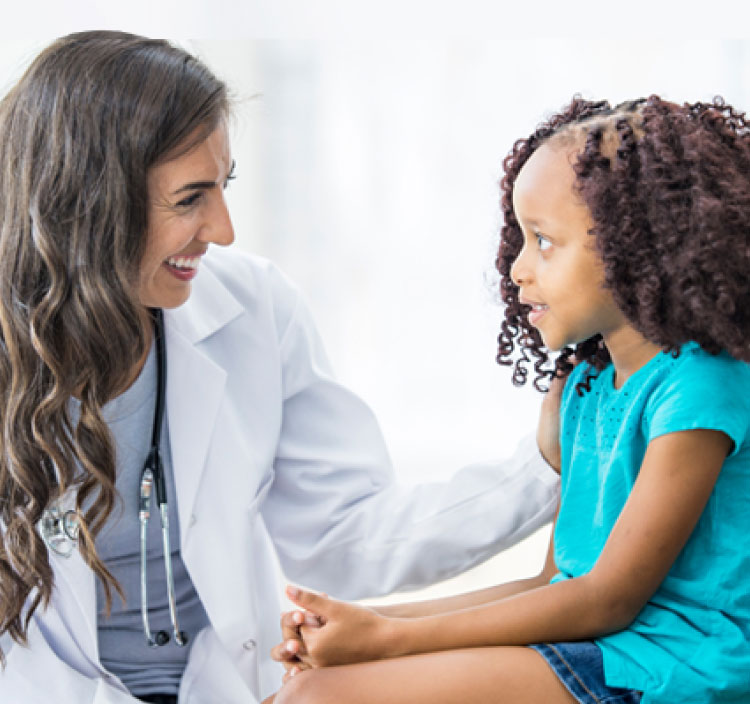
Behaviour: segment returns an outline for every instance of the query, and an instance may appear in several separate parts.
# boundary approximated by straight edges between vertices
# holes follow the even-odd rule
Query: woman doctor
[[[225,86],[191,55],[166,43],[114,32],[89,32],[61,38],[40,54],[0,105],[0,532],[0,642],[6,664],[0,673],[0,701],[6,704],[176,702],[183,704],[250,704],[277,689],[283,669],[267,653],[280,639],[277,557],[288,578],[347,599],[423,585],[470,567],[549,520],[556,504],[556,480],[531,440],[504,464],[466,467],[451,482],[407,489],[397,488],[378,427],[369,409],[332,377],[319,339],[298,290],[267,261],[210,245],[229,245],[235,237],[222,193],[234,171],[226,125],[228,104]]]

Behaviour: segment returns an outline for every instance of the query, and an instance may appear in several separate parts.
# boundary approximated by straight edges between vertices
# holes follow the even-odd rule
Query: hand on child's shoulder
[[[555,377],[551,382],[542,402],[537,432],[537,442],[540,452],[547,463],[559,474],[561,463],[561,452],[559,439],[560,435],[560,407],[563,391],[568,377]]]

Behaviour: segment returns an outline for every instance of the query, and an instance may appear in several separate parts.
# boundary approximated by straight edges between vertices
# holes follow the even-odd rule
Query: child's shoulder
[[[750,428],[750,365],[735,359],[726,353],[710,354],[692,342],[682,347],[677,357],[672,357],[665,366],[665,373],[649,394],[644,409],[645,428],[650,439],[667,432],[695,429],[713,429],[725,432],[735,442],[735,448],[739,448],[746,442]]]
[[[674,399],[686,403],[690,399],[693,405],[707,411],[713,408],[732,409],[750,417],[750,365],[734,358],[725,352],[714,354],[705,351],[698,344],[690,342],[682,347],[677,358],[670,355],[659,383],[655,385],[651,395],[650,403],[652,407]]]
[[[748,413],[750,413],[750,365],[734,358],[725,352],[714,354],[707,352],[694,342],[688,342],[681,347],[676,355],[669,352],[661,352],[649,361],[628,380],[622,392],[630,404],[659,405],[664,399],[674,396],[703,399],[706,404],[723,403],[722,399],[742,397],[748,399]],[[613,392],[614,369],[611,363],[599,372],[585,362],[581,362],[572,370],[565,386],[563,400],[564,406],[595,403],[595,398],[606,398],[617,392]]]
[[[731,378],[736,385],[750,384],[750,365],[734,358],[724,351],[714,354],[705,351],[698,343],[689,342],[682,345],[677,354],[661,352],[634,375],[639,383],[647,382],[668,383],[681,378],[687,378],[697,383],[714,383]],[[597,371],[585,362],[577,365],[571,372],[565,388],[588,381],[592,388],[611,380],[613,370],[611,361],[602,371]]]
[[[750,383],[750,365],[734,358],[724,351],[714,354],[707,352],[696,343],[692,342],[683,345],[678,356],[673,357],[673,361],[670,365],[668,377],[687,377],[693,382],[700,385],[721,383],[731,381],[732,384],[743,388]]]

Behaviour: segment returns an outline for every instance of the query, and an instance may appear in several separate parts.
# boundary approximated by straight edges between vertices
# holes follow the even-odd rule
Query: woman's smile
[[[200,261],[205,252],[197,255],[170,257],[162,264],[170,274],[181,281],[191,281],[197,274]]]
[[[222,191],[232,177],[233,165],[226,125],[222,122],[201,142],[188,152],[153,167],[148,175],[150,200],[149,227],[146,249],[141,266],[139,297],[142,304],[151,307],[172,308],[185,303],[191,292],[190,282],[197,276],[201,259],[210,244],[228,245],[235,239],[232,225]]]

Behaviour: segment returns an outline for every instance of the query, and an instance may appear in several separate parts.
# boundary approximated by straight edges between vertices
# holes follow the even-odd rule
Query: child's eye
[[[536,239],[538,248],[541,251],[545,251],[549,249],[552,245],[552,244],[545,236],[538,232],[535,232],[534,235]]]
[[[188,208],[196,204],[203,194],[199,191],[197,191],[176,203],[176,206],[182,208]]]

